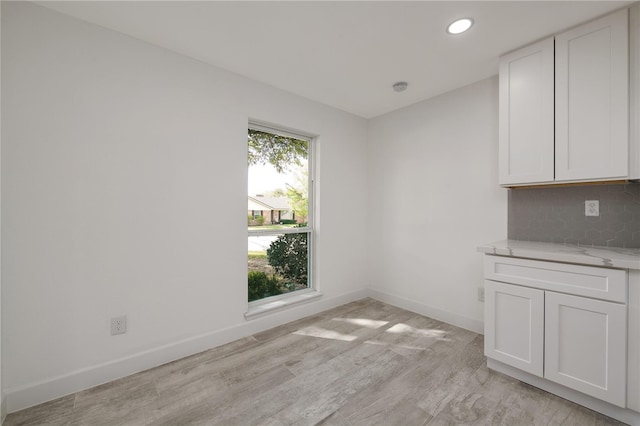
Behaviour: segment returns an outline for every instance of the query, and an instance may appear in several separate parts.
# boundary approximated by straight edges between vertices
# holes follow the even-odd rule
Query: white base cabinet
[[[485,263],[485,355],[489,358],[531,374],[559,384],[623,408],[627,407],[627,272],[622,270],[486,255]]]

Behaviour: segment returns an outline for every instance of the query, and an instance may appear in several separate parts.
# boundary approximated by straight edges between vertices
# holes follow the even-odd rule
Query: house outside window
[[[313,291],[312,279],[313,203],[313,172],[312,167],[313,141],[311,137],[259,124],[249,123],[248,135],[248,303],[255,304],[265,303],[295,292]]]

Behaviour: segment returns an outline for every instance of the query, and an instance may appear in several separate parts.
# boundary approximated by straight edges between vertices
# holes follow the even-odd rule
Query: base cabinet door
[[[541,377],[543,376],[544,326],[544,291],[535,289],[485,280],[485,355],[488,357]]]
[[[544,377],[550,380],[621,407],[626,406],[626,305],[551,292],[546,292],[545,297],[545,344]]]

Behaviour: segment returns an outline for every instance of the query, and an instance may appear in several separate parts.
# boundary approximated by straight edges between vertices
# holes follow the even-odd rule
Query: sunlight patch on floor
[[[406,324],[400,323],[391,327],[384,332],[398,334],[402,333],[407,334],[411,334],[417,336],[442,338],[446,335],[446,331],[435,329],[422,329],[416,328]]]
[[[388,321],[384,321],[367,319],[363,318],[332,318],[333,321],[343,322],[373,329],[377,329],[386,325],[390,322]]]
[[[405,344],[400,344],[388,342],[385,342],[377,340],[368,340],[363,343],[380,346],[385,346],[389,347],[393,349],[402,349],[414,351],[423,351],[427,349],[431,345],[426,345],[422,347],[417,346],[413,346]]]
[[[294,332],[293,334],[320,338],[336,340],[347,341],[353,341],[357,339],[357,336],[340,333],[333,330],[328,330],[323,328],[315,327],[307,327]]]

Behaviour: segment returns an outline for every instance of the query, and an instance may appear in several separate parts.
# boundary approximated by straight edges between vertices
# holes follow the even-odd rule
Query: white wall
[[[2,318],[2,385],[12,411],[103,382],[367,295],[468,328],[482,331],[482,303],[477,301],[477,287],[482,287],[482,256],[475,251],[476,245],[506,237],[507,193],[497,185],[497,78],[486,80],[378,118],[370,122],[29,3],[3,2],[2,7]],[[246,322],[246,126],[250,118],[320,135],[318,139],[318,192],[317,283],[324,296],[313,303]],[[109,336],[109,317],[128,314],[128,334]]]
[[[2,263],[3,384],[10,412],[240,337],[365,295],[365,223],[361,219],[366,206],[366,121],[362,119],[243,78],[134,39],[29,3],[2,1]],[[246,310],[246,133],[249,117],[318,135],[318,193],[317,284],[324,297],[307,305],[247,322],[243,315]],[[128,333],[110,337],[109,318],[123,314],[128,315]]]
[[[474,250],[482,243],[507,238],[507,191],[498,187],[497,121],[498,93],[497,76],[374,119],[369,124],[368,148],[369,186],[369,246],[376,249],[370,251],[369,266],[370,278],[375,297],[444,321],[481,332],[483,323],[483,304],[477,301],[477,287],[483,287],[482,256]]]

